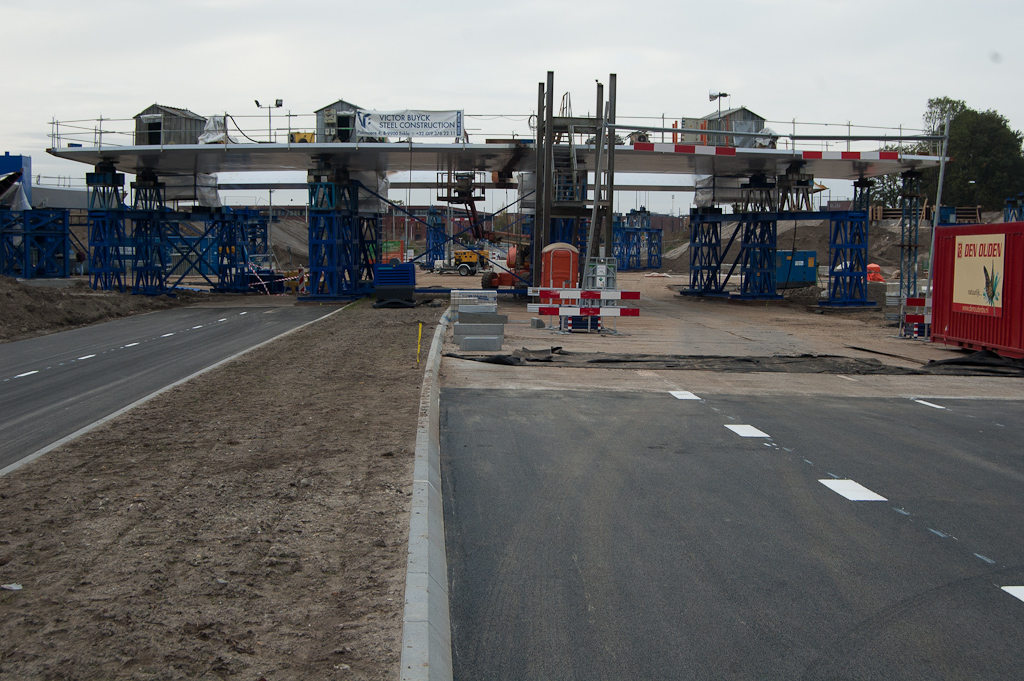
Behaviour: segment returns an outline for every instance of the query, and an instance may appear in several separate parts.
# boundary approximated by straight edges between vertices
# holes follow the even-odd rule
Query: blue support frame
[[[777,273],[776,250],[778,213],[745,213],[740,215],[741,249],[740,255],[741,269],[741,282],[740,291],[731,296],[738,299],[755,300],[767,300],[783,298],[777,291],[776,277]]]
[[[132,235],[128,240],[131,245],[133,293],[144,295],[161,295],[167,293],[167,279],[169,247],[164,235],[165,208],[163,183],[156,182],[154,177],[143,179],[140,173],[140,180],[132,185],[134,196],[133,209],[130,213],[132,226]]]
[[[920,173],[913,171],[908,171],[902,174],[903,185],[901,196],[902,219],[901,226],[900,295],[901,299],[918,296],[919,226],[922,209],[922,201]]]
[[[309,231],[310,279],[308,300],[348,300],[372,295],[374,291],[373,266],[379,252],[379,220],[374,216],[360,216],[358,209],[358,184],[345,179],[327,176],[324,180],[309,182]]]
[[[829,299],[818,304],[823,307],[875,307],[875,302],[868,299],[867,278],[869,231],[869,212],[873,180],[862,179],[854,182],[853,211],[834,212],[830,214]]]
[[[829,300],[818,303],[824,307],[870,307],[876,305],[874,301],[868,299],[867,288],[868,211],[849,211],[847,212],[833,212],[830,216]]]
[[[124,174],[114,172],[112,164],[101,164],[96,167],[96,172],[86,174],[88,199],[89,267],[90,284],[93,289],[125,291],[126,267],[125,258],[126,236],[125,229],[124,206],[121,200],[121,189],[124,185]]]
[[[690,285],[688,290],[683,292],[688,295],[698,295],[721,294],[722,286],[720,281],[722,256],[721,229],[724,217],[720,208],[693,208],[690,215],[690,225],[691,229],[689,250],[690,262]]]
[[[1017,222],[1024,221],[1024,192],[1016,197],[1007,198],[1004,207],[1004,222]]]
[[[0,274],[28,279],[39,278],[67,278],[70,274],[70,219],[68,210],[37,209],[22,211],[0,210]]]
[[[657,269],[662,267],[662,252],[663,230],[659,229],[649,228],[644,231],[647,243],[647,269]]]
[[[426,217],[426,252],[422,257],[426,262],[428,267],[432,267],[434,262],[445,259],[445,253],[446,233],[444,219],[444,215],[435,208],[431,208]]]

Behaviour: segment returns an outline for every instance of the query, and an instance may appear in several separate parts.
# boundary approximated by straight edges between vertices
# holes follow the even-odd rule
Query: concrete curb
[[[434,334],[425,367],[417,431],[408,552],[400,677],[402,681],[451,681],[453,676],[447,571],[440,471],[439,392],[439,372],[443,342],[451,311],[450,307],[442,317]]]

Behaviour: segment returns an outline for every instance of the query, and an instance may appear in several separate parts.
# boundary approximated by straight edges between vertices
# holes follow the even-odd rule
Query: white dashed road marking
[[[945,407],[925,401],[918,399],[913,400],[917,403],[930,407],[937,409],[941,409],[943,410],[947,408]]]
[[[126,344],[124,347],[126,348],[136,346],[140,344],[138,342],[134,342],[132,343]]]
[[[39,373],[38,370],[34,370],[14,376],[13,378],[20,378],[29,376],[34,374]]]
[[[91,354],[77,358],[79,360],[83,360],[95,357],[97,355],[93,354]]]
[[[160,337],[163,338],[175,335],[174,334],[174,332],[169,333],[165,334],[164,334]]]
[[[1001,589],[1018,599],[1024,602],[1024,586],[1005,586],[1000,588]]]
[[[731,430],[741,437],[758,437],[769,438],[769,435],[750,425],[739,425],[725,424],[725,427]]]
[[[839,494],[852,501],[886,501],[886,498],[868,489],[862,485],[852,480],[838,479],[821,479],[819,482]]]
[[[677,399],[684,400],[700,400],[700,398],[691,392],[687,391],[669,391],[669,394]]]

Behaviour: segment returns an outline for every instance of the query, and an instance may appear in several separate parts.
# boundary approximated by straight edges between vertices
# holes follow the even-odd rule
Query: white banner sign
[[[356,112],[357,124],[357,133],[362,136],[379,137],[455,137],[463,135],[463,111],[419,111],[405,110],[403,111],[360,111]]]

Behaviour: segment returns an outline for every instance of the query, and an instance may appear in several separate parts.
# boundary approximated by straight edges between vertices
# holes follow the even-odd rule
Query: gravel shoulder
[[[427,343],[443,309],[422,306],[411,310],[376,310],[365,300],[177,388],[0,479],[0,584],[21,583],[22,591],[0,590],[0,618],[6,623],[0,647],[0,678],[69,679],[306,679],[310,678],[389,679],[398,676],[409,504],[422,369],[416,358],[420,322]]]

